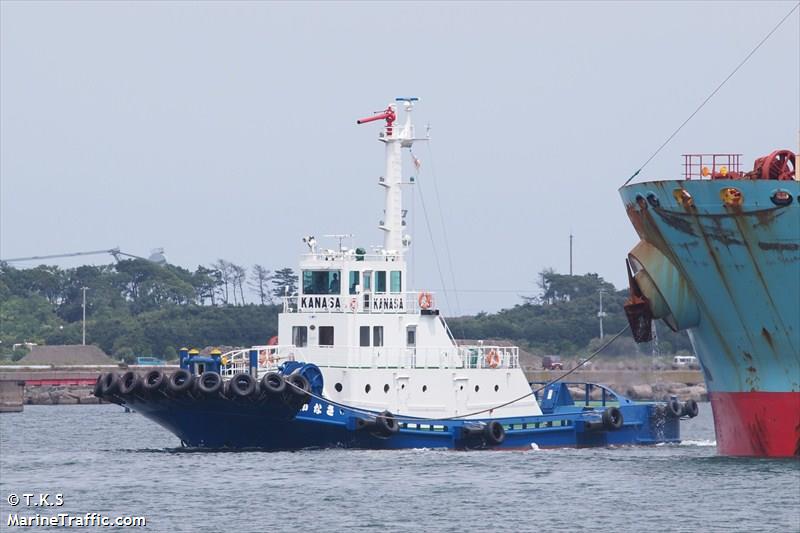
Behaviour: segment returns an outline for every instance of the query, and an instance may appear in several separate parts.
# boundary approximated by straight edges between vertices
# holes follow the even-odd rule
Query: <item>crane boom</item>
[[[31,261],[48,259],[72,257],[91,255],[111,254],[118,262],[119,260],[119,256],[125,256],[133,258],[146,260],[146,258],[127,253],[121,251],[119,247],[110,249],[100,250],[47,255],[5,259],[1,259],[0,262],[7,262],[5,263],[16,262]]]

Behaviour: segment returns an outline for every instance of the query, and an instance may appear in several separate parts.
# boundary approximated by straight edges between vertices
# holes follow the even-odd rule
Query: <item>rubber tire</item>
[[[114,372],[109,372],[103,376],[101,383],[101,396],[109,396],[114,394],[118,392],[119,388],[120,379],[118,374]]]
[[[399,426],[392,413],[387,410],[382,412],[376,418],[376,427],[379,434],[387,437],[396,434],[399,430]]]
[[[141,378],[135,371],[127,371],[120,377],[119,392],[123,395],[133,394],[138,390],[141,384]]]
[[[189,391],[193,385],[193,381],[191,373],[184,369],[179,369],[170,376],[167,386],[170,392],[175,395],[181,395]]]
[[[684,403],[682,411],[683,415],[692,418],[696,417],[699,413],[699,407],[696,401],[691,398]]]
[[[306,378],[301,374],[297,373],[294,373],[286,378],[287,385],[287,392],[293,395],[303,399],[303,402],[307,401],[310,397],[310,393],[311,389],[310,384]]]
[[[99,398],[103,395],[101,394],[102,388],[102,382],[104,375],[104,373],[100,373],[97,378],[96,382],[93,389],[93,395]]]
[[[286,390],[287,385],[283,376],[276,372],[268,372],[261,380],[261,391],[263,395],[272,396],[279,396]]]
[[[667,414],[673,417],[680,417],[683,412],[683,407],[677,399],[674,399],[667,402]]]
[[[217,394],[223,387],[223,381],[219,373],[213,372],[205,372],[195,378],[194,386],[194,390],[203,395],[209,396]]]
[[[235,374],[226,385],[226,395],[231,399],[243,399],[255,394],[257,391],[258,384],[254,378],[248,374],[244,373]]]
[[[502,444],[505,438],[505,429],[500,421],[494,420],[487,424],[484,430],[484,438],[489,445],[496,446]]]
[[[610,430],[618,430],[623,426],[624,422],[624,418],[619,408],[612,406],[607,408],[603,411],[602,418],[603,423],[606,428]]]
[[[152,393],[163,389],[167,383],[166,375],[160,370],[149,370],[144,376],[142,380],[142,389],[147,393]]]

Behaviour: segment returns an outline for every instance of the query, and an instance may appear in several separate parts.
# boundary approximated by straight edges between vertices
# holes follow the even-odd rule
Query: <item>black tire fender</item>
[[[494,420],[487,424],[484,430],[484,437],[487,443],[493,446],[502,444],[505,438],[505,429],[500,421]]]
[[[276,372],[269,372],[263,376],[261,380],[261,390],[263,394],[270,396],[277,396],[283,393],[287,387],[284,377],[280,374]]]
[[[104,377],[104,373],[100,373],[98,376],[93,389],[93,395],[98,398],[102,396],[102,382]]]
[[[393,414],[387,410],[379,414],[376,418],[376,428],[381,435],[388,436],[395,434],[399,431],[399,426]]]
[[[170,392],[174,394],[182,394],[188,392],[192,386],[193,382],[192,376],[190,372],[184,369],[180,369],[173,373],[170,377],[167,385]]]
[[[311,389],[310,384],[306,378],[302,374],[294,373],[286,378],[287,388],[287,392],[295,396],[296,396],[304,402],[310,398],[310,393]]]
[[[248,397],[256,393],[258,385],[256,381],[251,375],[244,373],[240,373],[233,376],[230,381],[226,384],[226,394],[230,399],[244,398]]]
[[[699,407],[696,401],[692,399],[688,399],[683,405],[682,412],[683,416],[687,416],[690,418],[696,417],[699,413]]]
[[[145,392],[155,392],[163,389],[166,385],[167,379],[164,373],[160,370],[155,369],[147,372],[142,379],[142,387]]]
[[[675,417],[680,417],[683,412],[683,407],[680,402],[676,399],[671,399],[667,404],[667,411],[668,415]]]
[[[114,372],[109,372],[103,376],[101,383],[101,396],[107,396],[112,395],[118,392],[119,388],[120,379],[118,374]]]
[[[135,393],[139,388],[141,384],[141,378],[135,371],[127,371],[120,377],[119,390],[120,394],[126,395]]]
[[[195,391],[208,396],[218,393],[223,388],[223,381],[219,373],[213,372],[205,372],[196,377],[194,384]]]
[[[602,420],[605,427],[610,430],[616,430],[621,428],[624,423],[624,418],[619,408],[614,406],[605,408],[602,415]]]

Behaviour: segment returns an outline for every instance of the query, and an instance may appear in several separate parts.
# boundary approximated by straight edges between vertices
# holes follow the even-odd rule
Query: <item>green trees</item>
[[[465,338],[475,339],[498,338],[509,339],[542,353],[573,355],[586,348],[599,336],[599,290],[603,291],[604,330],[606,334],[614,334],[626,326],[627,322],[624,314],[623,305],[628,293],[627,289],[619,291],[596,274],[573,276],[558,274],[550,268],[539,273],[540,296],[533,298],[523,298],[524,303],[495,313],[450,319],[452,329]],[[674,350],[691,349],[686,332],[674,333],[664,327],[659,327],[660,348]],[[639,353],[628,332],[618,342],[620,349],[628,355]]]
[[[174,265],[160,265],[140,259],[131,259],[104,266],[83,266],[65,270],[48,266],[18,270],[0,262],[0,355],[10,356],[13,344],[25,342],[56,344],[72,344],[81,342],[82,288],[87,286],[87,342],[99,345],[105,352],[128,358],[151,355],[174,359],[178,347],[218,345],[243,346],[264,343],[277,332],[278,305],[272,305],[273,298],[297,292],[297,277],[292,268],[284,268],[271,272],[261,265],[254,265],[250,271],[222,259],[210,266],[198,266],[194,272]],[[628,290],[620,291],[597,275],[569,276],[546,270],[539,274],[540,296],[529,298],[509,309],[450,319],[451,328],[459,338],[481,339],[498,338],[507,339],[542,353],[572,354],[599,346],[598,291],[604,290],[604,330],[612,335],[627,325],[622,308]],[[664,353],[691,349],[687,334],[672,332],[663,326],[659,328],[659,349]],[[637,350],[627,333],[608,354]],[[246,305],[245,285],[250,288],[258,305]],[[641,351],[649,354],[653,346],[644,346]]]
[[[273,289],[272,293],[276,297],[281,298],[288,295],[291,295],[297,292],[297,276],[292,268],[284,268],[274,272],[272,279]]]
[[[55,344],[81,343],[82,288],[87,287],[87,342],[99,345],[104,351],[122,358],[149,355],[175,358],[176,348],[185,345],[203,346],[217,344],[238,346],[263,343],[277,332],[277,306],[270,305],[269,271],[260,266],[254,277],[260,288],[259,298],[264,305],[246,306],[247,269],[221,259],[214,267],[199,266],[194,272],[174,265],[159,265],[142,259],[131,259],[105,266],[85,266],[62,270],[56,267],[44,266],[20,270],[0,262],[0,355],[10,356],[14,344],[24,342]],[[228,289],[223,288],[227,279]]]

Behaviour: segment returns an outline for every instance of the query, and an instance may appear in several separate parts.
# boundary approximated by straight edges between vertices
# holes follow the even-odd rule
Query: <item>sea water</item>
[[[315,450],[292,452],[193,452],[180,450],[178,439],[162,428],[115,405],[83,406],[26,406],[23,413],[0,414],[0,531],[47,530],[41,527],[9,526],[9,516],[68,516],[145,517],[146,527],[75,527],[87,531],[214,532],[389,531],[632,531],[743,531],[800,532],[800,461],[717,457],[710,406],[702,403],[699,417],[682,423],[683,444],[640,447],[514,451],[454,451],[419,449],[399,451]],[[13,507],[8,503],[11,494],[22,500]],[[42,494],[48,494],[44,505],[35,505]],[[27,505],[22,495],[34,494]]]

